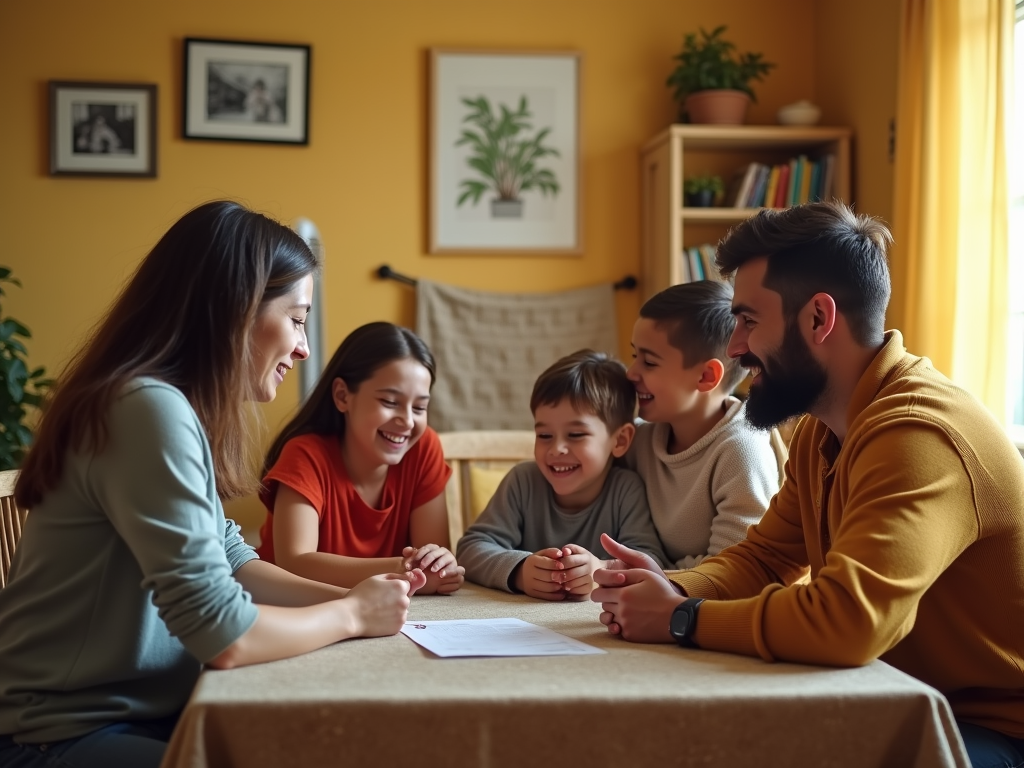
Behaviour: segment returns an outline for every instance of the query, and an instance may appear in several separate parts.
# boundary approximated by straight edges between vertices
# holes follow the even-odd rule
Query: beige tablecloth
[[[401,636],[347,641],[295,659],[228,671],[204,671],[172,741],[163,768],[220,768],[266,766],[399,766],[403,768],[494,768],[536,766],[650,766],[911,767],[968,766],[947,701],[935,690],[879,661],[856,670],[767,663],[755,659],[675,647],[634,645],[609,636],[598,621],[599,607],[591,602],[551,604],[469,585],[452,597],[414,597],[410,620],[517,617],[608,650],[607,654],[571,657],[440,659]]]

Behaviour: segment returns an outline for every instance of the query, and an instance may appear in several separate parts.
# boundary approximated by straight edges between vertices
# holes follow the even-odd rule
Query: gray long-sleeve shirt
[[[0,734],[13,734],[20,743],[42,743],[76,737],[114,722],[158,718],[174,714],[184,706],[203,663],[216,656],[252,626],[258,610],[232,574],[256,555],[242,539],[237,526],[225,518],[216,490],[211,449],[195,412],[180,391],[150,378],[132,381],[112,405],[107,418],[108,440],[102,453],[68,453],[61,480],[30,513],[11,568],[9,585],[0,592]]]
[[[591,505],[579,511],[569,511],[557,506],[552,489],[535,462],[517,464],[503,479],[488,505],[457,544],[457,560],[466,570],[466,578],[490,588],[512,591],[509,578],[518,564],[532,554],[542,549],[573,544],[583,547],[601,559],[612,559],[600,544],[600,533],[607,533],[622,544],[649,554],[665,567],[667,562],[651,519],[643,483],[635,472],[612,466],[599,495]]]

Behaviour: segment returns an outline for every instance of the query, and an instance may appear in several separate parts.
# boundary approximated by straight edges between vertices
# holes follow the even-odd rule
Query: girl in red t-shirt
[[[411,331],[384,321],[358,327],[340,345],[303,408],[276,439],[266,457],[264,485],[260,498],[269,511],[261,532],[260,557],[301,576],[349,588],[371,575],[422,569],[428,581],[418,594],[448,594],[460,588],[464,572],[449,549],[445,485],[452,471],[445,463],[437,434],[427,426],[427,407],[436,367],[428,347]]]

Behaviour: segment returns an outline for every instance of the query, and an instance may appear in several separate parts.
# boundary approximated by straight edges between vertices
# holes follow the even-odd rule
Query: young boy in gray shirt
[[[651,519],[644,486],[638,475],[612,463],[627,452],[634,435],[635,390],[622,364],[601,353],[582,350],[559,360],[542,374],[534,385],[530,406],[535,418],[535,461],[517,464],[502,481],[490,502],[458,544],[457,558],[470,580],[482,585],[547,600],[582,599],[591,592],[593,572],[612,559],[601,546],[600,535],[606,533],[630,547],[648,553],[662,565],[669,565]]]

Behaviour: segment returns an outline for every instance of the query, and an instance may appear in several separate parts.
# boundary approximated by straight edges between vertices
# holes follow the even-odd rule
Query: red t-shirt
[[[408,451],[399,464],[389,467],[378,508],[370,507],[358,494],[348,475],[342,456],[340,441],[336,436],[307,434],[289,440],[265,478],[260,498],[269,512],[260,532],[261,544],[257,550],[261,559],[274,563],[273,534],[273,509],[278,483],[285,484],[308,500],[319,515],[319,538],[317,551],[355,557],[393,557],[401,555],[403,548],[410,545],[410,518],[412,511],[442,493],[452,471],[444,461],[439,438],[434,430],[427,428],[421,437]]]

